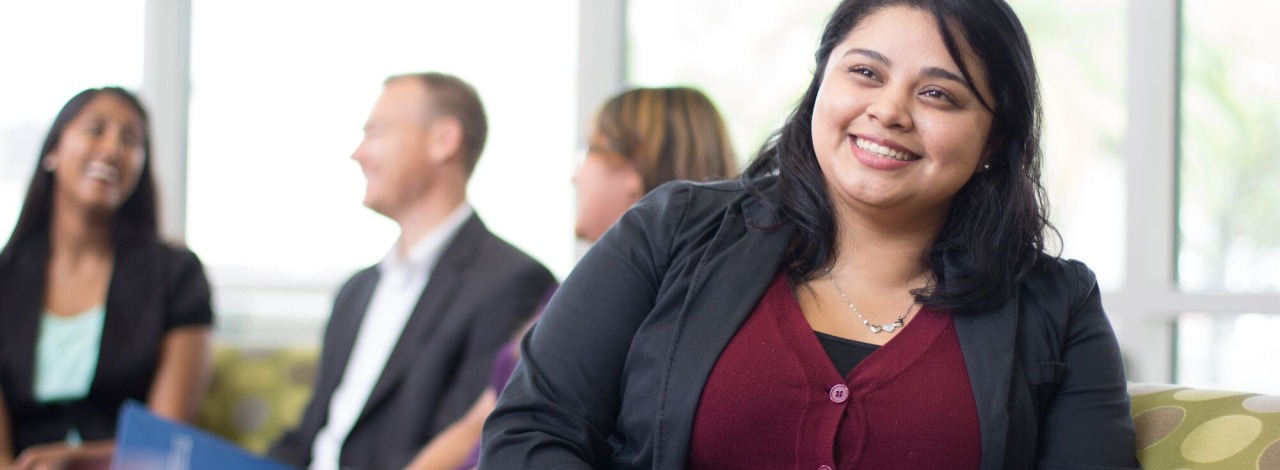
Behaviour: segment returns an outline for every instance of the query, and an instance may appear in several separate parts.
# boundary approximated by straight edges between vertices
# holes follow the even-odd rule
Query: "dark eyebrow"
[[[862,55],[872,59],[883,63],[887,66],[891,66],[892,64],[888,58],[879,52],[871,50],[858,48],[854,48],[847,51],[843,56],[856,55]]]
[[[948,70],[936,67],[928,67],[923,70],[923,75],[930,77],[954,81],[972,90],[972,87],[966,79]]]
[[[952,72],[942,68],[936,67],[927,67],[922,71],[924,76],[949,80],[954,81],[968,88],[972,88],[967,80],[960,76]],[[857,48],[853,48],[845,52],[844,56],[855,55],[861,55],[882,63],[888,66],[892,67],[892,62],[889,58],[878,52],[873,50]]]

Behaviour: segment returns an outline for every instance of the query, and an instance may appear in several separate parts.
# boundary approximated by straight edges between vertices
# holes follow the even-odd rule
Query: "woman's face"
[[[125,100],[109,92],[102,92],[93,97],[80,112],[63,130],[55,149],[47,157],[47,163],[54,165],[54,178],[57,198],[92,211],[112,213],[126,201],[138,184],[146,156],[144,150],[144,126],[142,118]]]
[[[577,189],[578,206],[575,232],[577,236],[587,241],[594,242],[643,196],[643,177],[624,157],[606,149],[602,144],[602,140],[598,135],[594,135],[584,161],[572,179]]]
[[[994,117],[966,84],[959,66],[950,57],[931,13],[906,7],[885,7],[864,18],[831,53],[823,75],[812,118],[812,135],[817,158],[836,206],[865,213],[892,210],[897,214],[944,218],[951,199],[981,166]],[[981,62],[969,52],[968,44],[960,42],[976,89],[981,90],[987,103],[992,102]]]

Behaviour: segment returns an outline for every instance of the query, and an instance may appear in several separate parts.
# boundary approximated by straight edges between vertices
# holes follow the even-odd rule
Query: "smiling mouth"
[[[887,147],[868,141],[853,135],[855,145],[859,148],[878,156],[886,158],[905,162],[919,160],[921,157],[912,153],[898,150]]]
[[[91,162],[87,165],[86,172],[86,177],[107,183],[117,183],[120,177],[119,170],[109,165],[96,162]]]

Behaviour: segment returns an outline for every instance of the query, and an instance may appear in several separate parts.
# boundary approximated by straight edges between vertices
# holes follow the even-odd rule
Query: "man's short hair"
[[[439,115],[451,116],[458,120],[462,129],[462,153],[466,172],[468,176],[473,172],[485,145],[487,134],[487,119],[483,106],[476,90],[468,83],[454,76],[436,72],[423,72],[390,76],[384,83],[406,79],[418,80],[427,87],[430,97],[429,108]]]

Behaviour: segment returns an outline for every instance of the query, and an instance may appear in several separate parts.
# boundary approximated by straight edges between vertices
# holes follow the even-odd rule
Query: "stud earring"
[[[41,162],[41,167],[47,172],[54,172],[57,167],[57,161],[51,156],[45,156]]]

